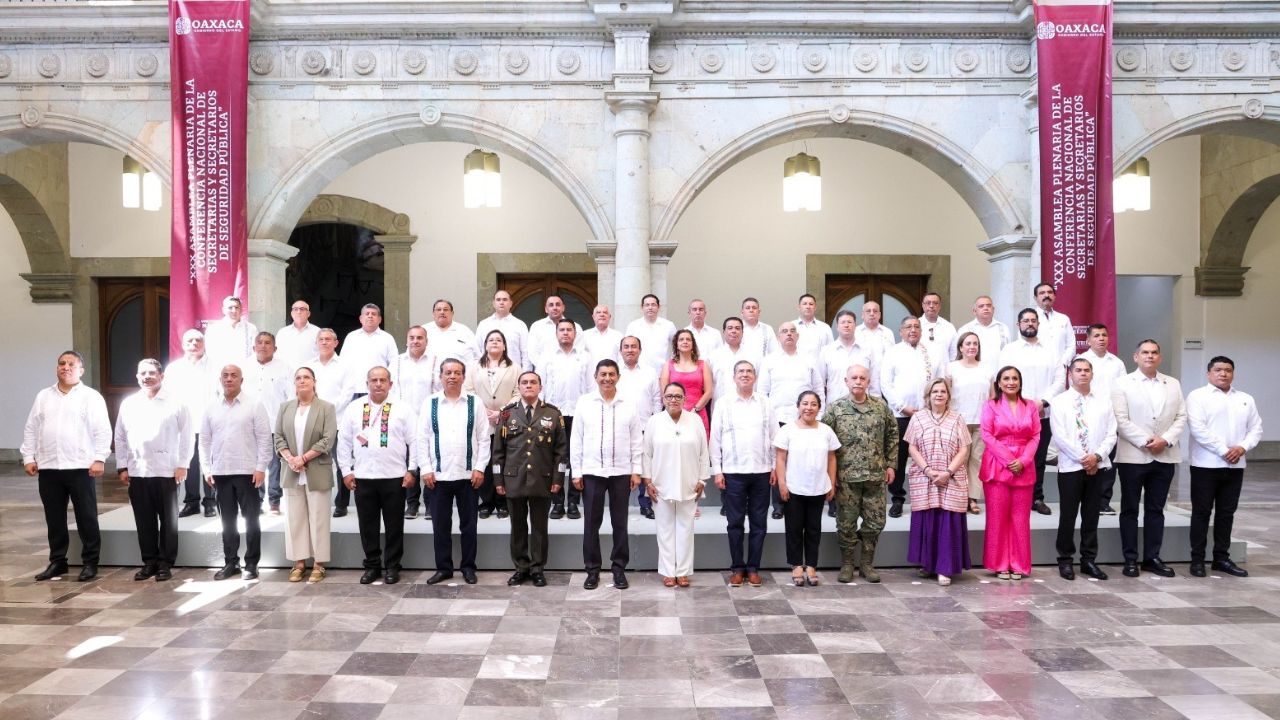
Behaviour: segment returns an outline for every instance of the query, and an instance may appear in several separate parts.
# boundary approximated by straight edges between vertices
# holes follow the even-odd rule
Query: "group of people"
[[[590,330],[565,317],[562,298],[546,298],[546,317],[528,326],[511,314],[512,296],[500,290],[476,332],[455,321],[449,300],[434,302],[432,323],[409,327],[404,353],[381,326],[381,309],[370,303],[340,346],[336,332],[311,325],[306,301],[291,304],[292,323],[273,335],[244,320],[239,298],[225,298],[222,319],[183,334],[183,355],[165,368],[150,358],[138,364],[139,392],[123,401],[112,433],[102,396],[82,384],[83,360],[73,350],[58,356],[57,384],[40,392],[28,418],[21,451],[28,475],[37,475],[49,530],[50,562],[37,581],[67,572],[67,500],[71,500],[83,543],[81,580],[95,577],[99,551],[94,484],[115,441],[116,472],[129,489],[143,562],[134,579],[168,580],[177,557],[177,518],[198,513],[221,517],[225,562],[214,578],[258,576],[261,511],[286,515],[290,581],[323,581],[330,558],[330,517],[345,516],[353,495],[365,560],[361,583],[399,582],[405,524],[422,506],[433,525],[436,584],[460,572],[465,583],[476,583],[477,521],[495,514],[511,521],[512,584],[545,585],[549,519],[583,517],[584,588],[597,588],[604,567],[600,537],[607,497],[612,539],[608,567],[614,587],[627,588],[629,504],[634,491],[643,516],[654,520],[662,581],[671,588],[690,584],[698,503],[711,481],[720,489],[731,559],[730,585],[759,585],[768,514],[785,521],[787,563],[795,585],[817,585],[823,509],[836,518],[841,582],[880,580],[873,561],[885,520],[911,508],[909,559],[944,586],[971,565],[966,515],[987,512],[982,564],[1004,579],[1031,573],[1030,513],[1052,514],[1043,496],[1044,466],[1056,453],[1061,505],[1057,543],[1059,573],[1072,580],[1078,519],[1080,572],[1099,579],[1096,528],[1119,472],[1124,575],[1174,573],[1160,558],[1164,507],[1186,426],[1191,435],[1192,575],[1204,576],[1208,523],[1214,518],[1213,568],[1245,576],[1229,557],[1230,533],[1247,453],[1262,437],[1254,399],[1233,386],[1234,363],[1221,355],[1208,364],[1208,384],[1183,397],[1177,380],[1161,373],[1159,343],[1144,339],[1134,351],[1134,373],[1108,349],[1108,328],[1089,325],[1089,348],[1077,356],[1073,322],[1054,308],[1055,289],[1042,283],[1011,334],[986,295],[974,300],[972,321],[957,328],[943,317],[937,293],[924,295],[921,316],[902,319],[898,336],[882,324],[879,304],[838,312],[834,329],[818,319],[813,295],[800,296],[797,318],[774,329],[760,321],[760,302],[749,297],[718,332],[706,325],[706,305],[694,299],[683,330],[662,316],[659,298],[646,294],[640,317],[618,332],[607,306],[594,307]],[[451,553],[455,508],[462,542],[458,564]],[[237,516],[244,518],[246,549],[241,562]],[[1142,555],[1137,548],[1138,508],[1144,508]]]

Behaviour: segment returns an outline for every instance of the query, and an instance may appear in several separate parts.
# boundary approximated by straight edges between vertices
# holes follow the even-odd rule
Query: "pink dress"
[[[675,360],[668,360],[668,381],[680,383],[685,389],[685,398],[683,409],[692,411],[693,407],[701,398],[705,391],[703,384],[704,360],[698,360],[696,370],[688,372],[683,372],[677,369]],[[707,408],[703,407],[697,414],[701,419],[709,439],[709,414]]]
[[[1031,570],[1030,516],[1035,480],[1034,458],[1040,436],[1040,419],[1036,402],[1024,399],[1015,414],[1003,398],[996,398],[983,404],[981,420],[981,436],[986,445],[980,470],[988,507],[984,540],[983,565],[993,571],[1029,574]],[[1023,471],[1015,475],[1005,466],[1016,458],[1022,463]]]

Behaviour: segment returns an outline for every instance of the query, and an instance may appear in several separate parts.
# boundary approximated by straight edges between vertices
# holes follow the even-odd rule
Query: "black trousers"
[[[1080,548],[1080,562],[1096,560],[1097,551],[1097,528],[1100,510],[1101,489],[1108,476],[1114,474],[1114,468],[1100,470],[1092,476],[1081,470],[1057,474],[1060,497],[1060,511],[1056,545],[1059,562],[1073,562],[1076,547],[1074,540],[1076,520],[1079,516]]]
[[[786,503],[781,498],[779,489],[776,485],[770,487],[769,495],[773,512],[777,514],[785,515]],[[787,423],[778,422],[779,429]]]
[[[543,571],[549,553],[548,517],[551,501],[549,497],[508,497],[506,501],[510,512],[511,532],[510,544],[513,563],[516,570],[535,573]]]
[[[143,566],[170,568],[175,564],[178,550],[178,512],[177,483],[173,477],[131,477],[128,492],[135,522]]]
[[[402,477],[379,479],[356,478],[354,497],[362,547],[365,555],[363,565],[364,569],[400,569],[404,543],[403,539],[405,490]],[[380,519],[385,531],[385,550],[381,544]]]
[[[787,563],[792,566],[802,566],[817,567],[818,556],[822,530],[821,525],[826,502],[824,496],[809,496],[792,494],[786,505],[785,526]]]
[[[762,559],[763,547],[767,531],[767,517],[771,495],[769,482],[770,472],[749,474],[737,474],[725,473],[725,489],[721,496],[726,512],[726,529],[731,559],[731,571],[750,573],[758,572]],[[750,524],[745,561],[743,555],[744,524],[748,519]]]
[[[485,463],[483,485],[477,490],[478,508],[493,511],[508,505],[506,498],[497,494],[493,476],[492,463]],[[493,436],[490,435],[490,443],[492,447]]]
[[[1154,560],[1160,558],[1164,529],[1164,508],[1176,467],[1175,464],[1154,461],[1149,463],[1120,463],[1116,465],[1121,490],[1119,524],[1124,560],[1135,562],[1139,560],[1137,544],[1139,506],[1143,506],[1143,560]]]
[[[431,512],[432,495],[433,491],[429,488],[425,487],[421,480],[420,470],[413,468],[412,473],[414,481],[412,485],[406,489],[406,496],[405,507],[406,511],[410,509],[417,510],[420,506],[425,509],[427,513]]]
[[[1118,473],[1112,473],[1110,479],[1106,481],[1101,489],[1100,508],[1104,509],[1111,506]],[[1116,449],[1114,446],[1109,455],[1109,459],[1114,467],[1117,467],[1115,463]]]
[[[1229,559],[1234,514],[1237,508],[1243,480],[1244,468],[1209,468],[1190,466],[1192,513],[1190,532],[1191,560],[1202,563],[1205,559],[1208,529],[1211,515],[1213,520],[1213,561]]]
[[[552,496],[552,506],[563,508],[566,501],[569,506],[577,506],[581,504],[584,493],[573,486],[572,478],[575,477],[573,468],[567,466],[565,474],[564,481],[560,484],[564,485],[563,496],[558,494]],[[565,423],[565,432],[568,442],[572,442],[572,431],[573,417],[565,415],[563,419]],[[584,477],[584,487],[587,482]]]
[[[221,517],[224,560],[225,565],[237,565],[239,561],[240,536],[237,524],[237,511],[244,517],[246,528],[246,550],[243,561],[246,566],[256,567],[260,558],[261,535],[260,526],[261,499],[258,488],[254,486],[251,475],[216,475],[215,480],[219,513]]]
[[[476,571],[477,537],[477,492],[468,478],[464,480],[437,481],[431,495],[433,538],[436,571],[453,572],[455,568],[452,557],[452,522],[454,505],[458,509],[461,540],[461,555],[460,570]]]
[[[1040,419],[1041,427],[1039,442],[1034,458],[1036,477],[1033,496],[1033,502],[1041,502],[1044,498],[1043,486],[1048,449],[1052,434],[1049,419],[1045,417]]]
[[[67,503],[71,503],[82,545],[81,560],[83,565],[98,565],[101,543],[97,512],[95,480],[88,475],[88,468],[60,470],[39,470],[38,477],[39,492],[45,516],[49,546],[49,562],[66,564],[69,544],[69,533],[67,519]]]
[[[583,513],[584,519],[583,550],[584,565],[587,572],[599,572],[602,565],[601,549],[599,533],[603,519],[606,493],[608,495],[609,511],[612,529],[611,569],[616,572],[625,570],[629,560],[629,541],[627,532],[628,510],[628,501],[630,493],[630,475],[607,477],[584,475],[581,494],[584,501]]]
[[[902,440],[910,421],[909,417],[896,418],[899,432],[899,452],[894,481],[888,485],[892,503],[904,503],[906,498],[906,468],[909,457],[909,444]]]
[[[192,455],[184,485],[184,491],[183,506],[194,508],[202,506],[206,509],[216,509],[216,490],[205,482],[201,469],[199,454],[200,437],[197,433]],[[202,491],[204,495],[202,503],[201,497]]]

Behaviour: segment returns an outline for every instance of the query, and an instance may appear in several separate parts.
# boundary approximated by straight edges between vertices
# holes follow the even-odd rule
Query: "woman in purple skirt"
[[[937,576],[939,585],[950,585],[952,577],[971,567],[967,536],[968,482],[966,464],[972,439],[962,415],[951,409],[950,384],[944,379],[935,379],[926,391],[928,407],[916,412],[910,420],[904,438],[913,462],[907,471],[908,491],[911,507],[911,523],[908,561],[921,565],[920,576],[925,577]]]

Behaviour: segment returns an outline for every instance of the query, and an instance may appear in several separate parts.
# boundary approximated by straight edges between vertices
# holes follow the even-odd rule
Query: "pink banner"
[[[1053,284],[1057,294],[1055,309],[1067,313],[1075,325],[1077,352],[1084,351],[1087,325],[1099,322],[1108,325],[1113,351],[1117,337],[1112,179],[1112,7],[1109,0],[1049,0],[1035,4],[1038,74],[1042,281]]]
[[[249,26],[250,4],[248,0],[170,0],[172,163],[173,171],[169,346],[171,358],[181,356],[181,335],[190,328],[204,329],[206,324],[221,317],[222,299],[235,294],[247,305],[246,132]]]

